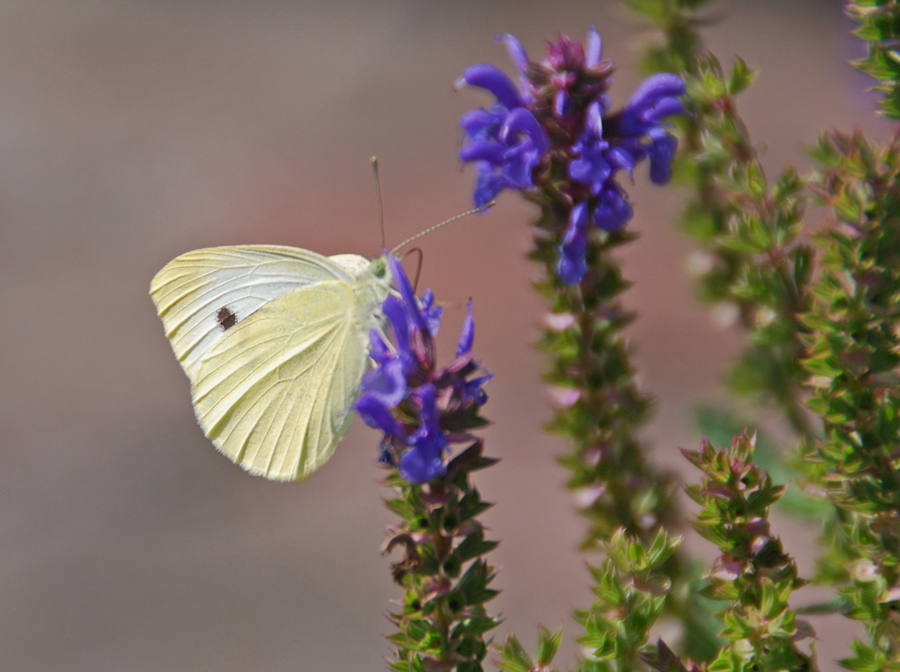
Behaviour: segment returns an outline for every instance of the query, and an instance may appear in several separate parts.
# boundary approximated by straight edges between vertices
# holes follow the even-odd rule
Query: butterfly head
[[[388,266],[386,256],[382,256],[374,259],[370,262],[370,269],[375,277],[380,278],[384,278],[388,272]]]

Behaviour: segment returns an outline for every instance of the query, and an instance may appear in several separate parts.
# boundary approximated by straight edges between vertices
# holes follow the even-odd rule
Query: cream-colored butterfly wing
[[[162,270],[152,282],[151,292],[173,347],[191,381],[195,412],[205,433],[225,455],[252,473],[279,480],[304,480],[329,458],[353,418],[352,410],[367,363],[369,329],[382,323],[381,305],[390,290],[390,274],[384,265],[351,254],[328,258],[302,249],[271,246],[202,249],[179,257]]]
[[[324,281],[339,279],[349,283],[354,281],[342,266],[319,254],[293,247],[260,245],[209,248],[192,251],[178,257],[164,267],[151,282],[151,295],[177,358],[193,382],[201,359],[224,335],[228,328],[242,321],[268,302],[295,289]],[[339,255],[344,258],[357,255]]]

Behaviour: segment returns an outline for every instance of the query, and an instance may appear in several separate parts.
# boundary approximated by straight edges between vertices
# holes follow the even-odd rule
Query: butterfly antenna
[[[471,215],[479,213],[495,205],[496,201],[492,201],[480,207],[460,214],[427,229],[407,239],[392,249],[389,253],[394,254],[399,250],[411,242],[440,228],[446,225]]]
[[[376,186],[376,191],[378,208],[379,224],[381,235],[381,248],[385,249],[385,234],[384,225],[383,206],[378,167],[378,162],[377,157],[374,156],[370,159]]]
[[[418,260],[416,273],[415,275],[415,279],[413,283],[413,292],[416,293],[421,271],[423,264],[423,260],[424,254],[421,248],[417,247],[410,249],[405,255],[404,253],[403,259],[412,254],[417,253]]]

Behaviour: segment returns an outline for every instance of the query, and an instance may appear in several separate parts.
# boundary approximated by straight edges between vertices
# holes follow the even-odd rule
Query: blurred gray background
[[[488,101],[476,89],[455,93],[450,84],[474,61],[510,66],[493,35],[512,31],[536,59],[559,31],[579,38],[595,23],[619,68],[612,94],[623,104],[639,79],[632,66],[641,31],[613,2],[426,2],[383,0],[324,3],[279,1],[7,0],[0,4],[0,433],[3,461],[0,482],[0,671],[333,671],[385,669],[388,601],[399,596],[379,549],[392,518],[382,507],[375,433],[357,422],[330,462],[306,484],[282,485],[249,476],[215,452],[194,422],[187,380],[172,354],[147,293],[150,279],[169,259],[197,247],[243,243],[280,243],[333,253],[378,254],[380,244],[369,156],[380,157],[389,244],[470,207],[471,174],[457,163],[459,113]],[[513,629],[529,644],[537,625],[568,625],[561,665],[575,660],[571,609],[590,603],[589,577],[576,547],[583,529],[553,458],[562,448],[540,430],[549,413],[540,380],[542,359],[530,349],[544,308],[528,285],[535,270],[526,260],[531,209],[512,194],[487,215],[467,219],[426,238],[422,282],[446,302],[475,298],[477,355],[495,376],[489,387],[487,447],[502,463],[479,478],[482,492],[498,505],[485,517],[501,547],[493,554],[503,594],[491,605],[507,619],[496,635]],[[741,110],[771,172],[792,161],[808,168],[801,149],[823,128],[861,126],[880,137],[889,127],[874,115],[868,81],[845,64],[861,53],[838,1],[717,2],[707,42],[726,63],[737,53],[762,70],[759,82],[741,101]],[[656,417],[644,433],[658,460],[677,466],[677,447],[698,444],[688,414],[697,403],[721,400],[720,371],[741,341],[695,304],[684,267],[691,248],[672,227],[683,194],[650,186],[643,168],[632,191],[640,240],[623,252],[627,276],[636,283],[624,299],[642,315],[631,332],[645,390],[656,397]],[[833,670],[855,628],[848,621],[817,621],[822,670]],[[788,545],[809,572],[813,531],[780,525]],[[462,310],[448,310],[440,346],[447,357],[462,321]],[[692,539],[691,547],[711,558],[709,546]]]

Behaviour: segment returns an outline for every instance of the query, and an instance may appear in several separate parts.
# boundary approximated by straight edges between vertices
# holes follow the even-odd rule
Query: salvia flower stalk
[[[623,229],[633,212],[619,181],[622,174],[632,175],[636,164],[649,157],[652,179],[667,182],[675,144],[662,119],[682,111],[683,80],[673,74],[659,74],[642,83],[624,108],[614,111],[609,93],[613,63],[603,58],[600,37],[592,27],[582,43],[563,36],[549,46],[547,57],[539,62],[529,60],[522,45],[510,34],[500,38],[519,72],[518,84],[494,65],[478,64],[467,69],[457,84],[482,88],[495,96],[493,105],[465,113],[460,121],[466,138],[460,154],[463,161],[476,163],[475,203],[480,204],[493,198],[503,189],[517,190],[541,206],[542,215],[535,232],[535,257],[546,264],[547,280],[538,285],[554,304],[543,346],[554,357],[550,382],[565,391],[553,427],[576,440],[571,487],[597,496],[583,506],[597,515],[592,537],[607,538],[622,524],[633,534],[653,528],[669,505],[662,485],[643,461],[631,431],[645,414],[647,403],[634,388],[628,356],[619,332],[630,318],[614,299],[626,286],[608,251],[631,238]]]
[[[680,518],[674,496],[675,478],[650,466],[635,435],[650,405],[637,389],[622,329],[633,319],[617,298],[628,286],[611,251],[635,238],[625,227],[634,214],[622,182],[632,179],[639,164],[646,160],[653,183],[668,183],[677,144],[666,120],[683,112],[684,80],[672,73],[658,73],[641,84],[624,107],[615,109],[609,92],[614,63],[602,57],[601,39],[592,26],[581,43],[564,36],[549,45],[547,56],[541,61],[530,60],[520,42],[510,34],[499,38],[517,67],[517,82],[493,65],[479,64],[468,68],[456,85],[481,88],[494,96],[492,105],[465,113],[461,120],[464,138],[460,159],[475,164],[475,203],[485,203],[504,190],[515,190],[540,207],[542,213],[535,225],[532,258],[542,263],[546,278],[535,285],[551,304],[541,345],[552,361],[546,379],[550,383],[556,414],[548,427],[570,439],[570,449],[560,460],[570,471],[569,487],[590,525],[584,548],[599,549],[620,529],[649,546],[661,527],[677,528]],[[685,625],[689,650],[711,652],[688,590],[680,583],[667,606]],[[687,581],[682,558],[676,553],[665,564],[673,579]]]
[[[389,262],[398,291],[382,304],[393,338],[372,330],[370,354],[376,365],[364,378],[357,409],[366,424],[383,431],[379,460],[389,472],[385,482],[397,492],[385,504],[401,518],[386,544],[386,552],[402,546],[404,557],[392,566],[393,579],[406,591],[398,611],[389,615],[398,631],[389,637],[396,651],[390,668],[398,672],[454,670],[461,672],[480,672],[488,648],[483,636],[500,622],[483,607],[498,592],[488,587],[495,573],[484,557],[497,543],[485,539],[484,529],[477,517],[489,507],[469,479],[469,473],[492,465],[496,461],[483,456],[483,441],[471,433],[486,424],[479,411],[488,398],[482,387],[490,379],[473,359],[474,321],[470,301],[453,361],[438,368],[434,339],[440,326],[442,309],[436,305],[431,290],[417,298],[399,262],[391,256]],[[458,443],[468,445],[451,459],[451,448]]]

